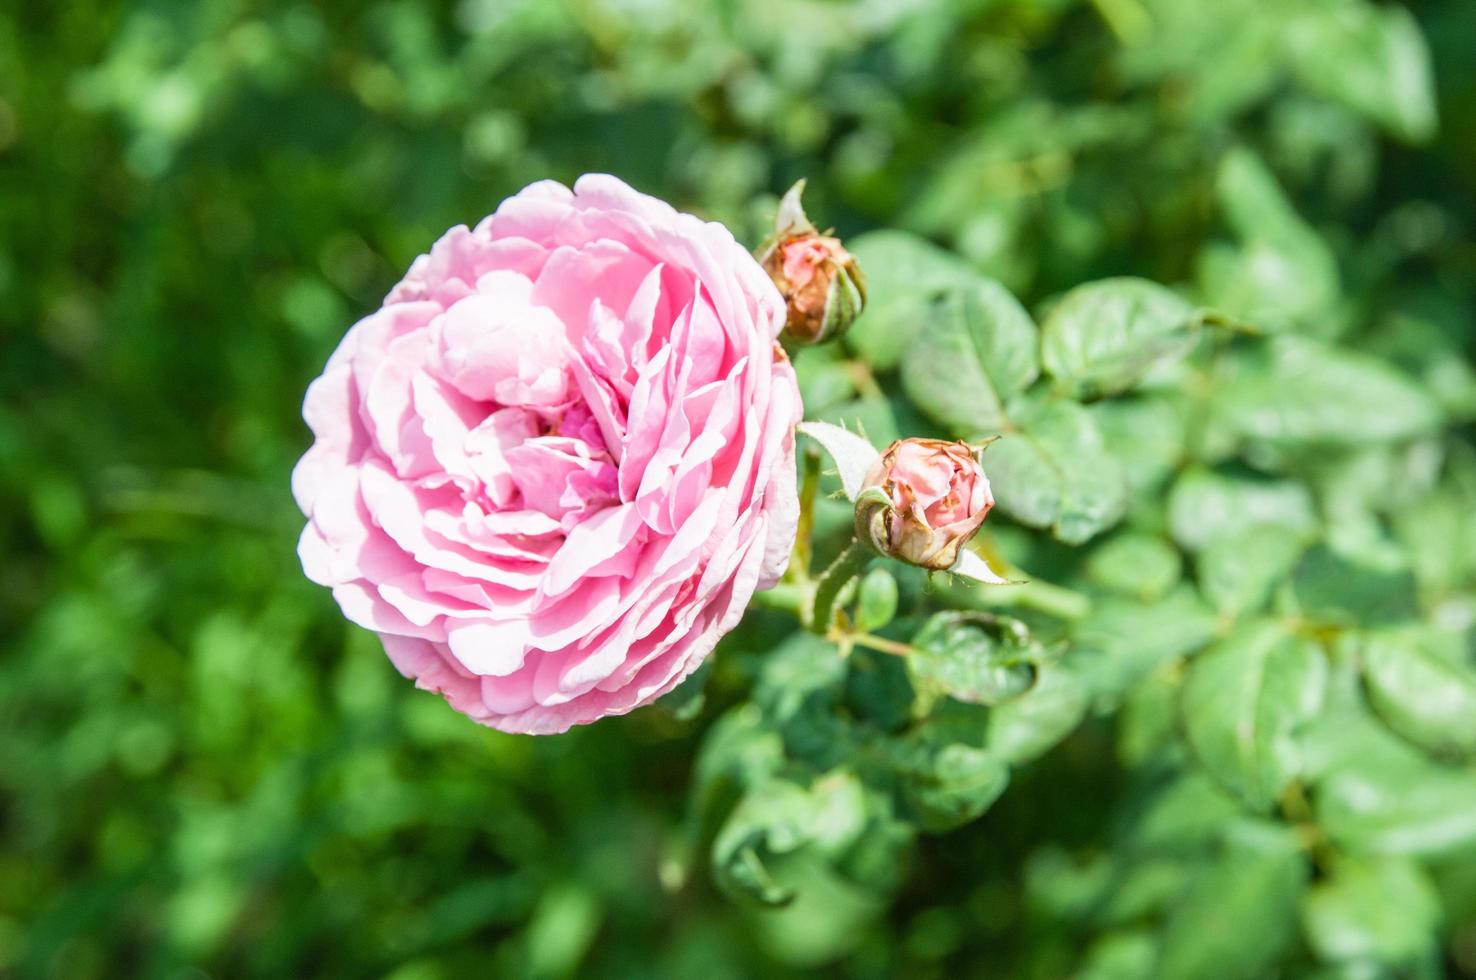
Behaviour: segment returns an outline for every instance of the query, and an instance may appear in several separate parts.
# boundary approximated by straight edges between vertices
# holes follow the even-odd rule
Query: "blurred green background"
[[[1254,146],[1337,259],[1350,295],[1399,298],[1442,349],[1468,350],[1476,330],[1476,5],[1466,0],[1377,5],[1349,0],[499,0],[279,3],[238,0],[16,0],[0,6],[0,790],[0,975],[76,978],[129,976],[748,977],[830,972],[852,976],[1069,976],[1084,939],[1032,882],[1051,875],[1051,855],[1106,847],[1116,773],[1109,720],[1093,721],[1044,760],[1025,769],[982,821],[918,842],[891,894],[811,887],[788,909],[756,911],[726,899],[685,849],[693,752],[717,708],[741,696],[774,635],[762,616],[726,643],[700,715],[655,708],[556,738],[514,738],[476,728],[398,678],[370,635],[344,624],[329,595],[300,576],[288,471],[310,440],[298,414],[302,393],[344,331],[447,226],[474,222],[526,182],[601,170],[731,226],[755,245],[775,193],[808,176],[810,214],[846,234],[897,226],[947,245],[1032,303],[1086,279],[1129,272],[1172,284],[1204,280],[1202,252],[1224,232],[1214,203],[1217,167],[1230,146]],[[1476,976],[1476,907],[1449,903],[1439,968]],[[1321,303],[1315,273],[1294,264],[1280,274],[1289,303]],[[1469,852],[1455,892],[1476,893]]]

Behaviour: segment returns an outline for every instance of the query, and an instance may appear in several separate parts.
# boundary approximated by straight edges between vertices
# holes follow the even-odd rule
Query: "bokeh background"
[[[1052,909],[1048,853],[1101,846],[1117,782],[1106,720],[1095,721],[1017,779],[981,822],[920,842],[893,894],[812,888],[785,910],[743,908],[715,890],[701,860],[682,859],[694,748],[716,709],[745,688],[767,646],[763,620],[729,642],[700,712],[655,708],[556,738],[513,738],[476,728],[399,679],[369,635],[342,622],[328,594],[301,578],[287,473],[310,439],[298,415],[302,392],[345,330],[447,226],[475,221],[528,181],[601,169],[733,228],[755,245],[776,193],[808,176],[810,213],[845,234],[897,226],[945,243],[1032,303],[1086,279],[1125,272],[1177,284],[1200,277],[1201,252],[1220,231],[1213,182],[1227,147],[1254,145],[1338,259],[1345,277],[1421,309],[1432,344],[1469,351],[1476,290],[1476,5],[1460,0],[1378,5],[1344,0],[478,0],[268,3],[264,0],[11,0],[0,12],[0,975],[76,978],[133,976],[648,977],[855,976],[1068,976],[1081,941]],[[1448,901],[1438,970],[1476,975],[1476,890],[1468,873]]]

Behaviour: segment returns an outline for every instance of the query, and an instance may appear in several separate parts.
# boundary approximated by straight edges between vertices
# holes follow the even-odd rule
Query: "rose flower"
[[[785,303],[763,269],[723,226],[683,214],[607,175],[588,175],[569,188],[538,182],[508,200],[473,230],[455,227],[415,262],[378,310],[351,328],[308,393],[303,413],[317,439],[293,472],[293,492],[308,521],[298,549],[308,577],[330,588],[347,618],[378,633],[395,667],[479,722],[512,732],[551,733],[645,705],[680,684],[739,620],[753,591],[773,585],[788,560],[797,520],[793,431],[802,411],[793,370],[774,341],[785,321]]]

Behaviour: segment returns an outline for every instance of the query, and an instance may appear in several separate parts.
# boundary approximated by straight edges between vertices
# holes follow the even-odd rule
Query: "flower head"
[[[961,547],[976,533],[994,503],[987,480],[974,449],[965,443],[921,438],[896,441],[883,452],[866,477],[863,490],[857,499],[856,518],[858,536],[881,554],[930,569],[947,570],[957,563]]]
[[[783,299],[753,257],[722,227],[679,212],[609,176],[591,174],[569,188],[547,181],[523,189],[473,229],[455,227],[414,263],[380,308],[351,328],[308,393],[303,413],[317,438],[292,475],[294,494],[308,519],[299,550],[308,577],[330,588],[347,617],[379,633],[395,666],[479,722],[512,732],[556,732],[650,702],[683,681],[737,622],[753,592],[778,580],[791,549],[797,520],[793,432],[802,410],[792,367],[775,341],[786,317]]]

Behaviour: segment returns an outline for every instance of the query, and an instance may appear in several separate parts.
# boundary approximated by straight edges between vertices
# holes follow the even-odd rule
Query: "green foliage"
[[[1199,324],[1189,303],[1168,288],[1140,279],[1117,278],[1075,287],[1053,305],[1042,329],[1042,358],[1046,371],[1065,388],[1084,396],[1117,394],[1136,385],[1157,363],[1185,353],[1194,345]]]
[[[83,0],[0,8],[0,538],[5,555],[0,615],[0,974],[21,976],[692,976],[1346,977],[1476,975],[1476,268],[1475,264],[1476,13],[1467,1],[921,0],[911,3],[490,0],[291,4]],[[879,445],[899,436],[1001,437],[982,456],[998,502],[977,547],[1020,585],[985,588],[880,563],[846,597],[837,638],[804,635],[782,610],[754,608],[699,675],[656,706],[551,740],[484,732],[413,689],[298,571],[287,473],[307,443],[300,396],[343,332],[447,226],[477,220],[523,183],[605,169],[757,241],[782,187],[809,177],[808,208],[852,247],[869,279],[869,307],[842,342],[797,355],[807,418],[843,421]],[[827,475],[815,513],[817,557],[836,555],[852,522]]]
[[[954,430],[984,435],[999,431],[1006,423],[1005,405],[1039,375],[1037,328],[1016,299],[995,282],[984,280],[970,286],[951,289],[926,309],[923,329],[914,332],[901,361],[901,383],[906,394],[927,416]]]

